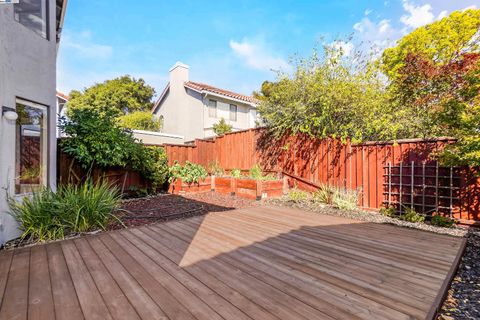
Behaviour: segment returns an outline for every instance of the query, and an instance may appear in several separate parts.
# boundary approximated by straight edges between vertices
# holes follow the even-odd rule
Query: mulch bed
[[[254,201],[211,192],[203,192],[205,193],[187,194],[183,196],[167,194],[161,194],[154,196],[139,199],[125,200],[121,207],[117,214],[125,226],[130,227],[139,226],[156,222],[182,218],[198,215],[203,215],[209,212],[220,212],[259,205],[259,203]],[[120,223],[115,223],[111,228],[116,229],[122,227]]]

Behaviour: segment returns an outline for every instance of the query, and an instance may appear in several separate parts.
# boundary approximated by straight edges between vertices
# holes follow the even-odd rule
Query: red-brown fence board
[[[453,143],[455,139],[443,138],[431,140],[416,139],[400,141],[396,143],[372,142],[360,144],[343,143],[339,140],[331,139],[320,140],[302,136],[289,137],[275,140],[265,135],[263,129],[253,129],[227,134],[212,140],[197,140],[193,146],[183,146],[165,145],[170,164],[175,160],[183,163],[187,160],[207,166],[212,162],[216,162],[222,167],[229,170],[235,168],[247,171],[258,162],[265,170],[282,171],[290,175],[289,183],[296,181],[299,187],[312,188],[324,184],[361,190],[360,206],[371,209],[378,209],[384,202],[385,166],[403,164],[407,165],[413,162],[418,165],[423,163],[434,164],[433,155],[449,143]],[[466,169],[462,176],[464,187],[462,194],[462,207],[458,209],[458,218],[470,220],[480,220],[479,193],[480,186],[478,177]]]

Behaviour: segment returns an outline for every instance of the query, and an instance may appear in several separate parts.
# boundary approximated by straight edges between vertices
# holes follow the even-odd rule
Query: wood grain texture
[[[103,234],[0,253],[0,319],[182,319],[213,320],[336,319],[432,319],[443,298],[464,250],[465,240],[461,239],[387,225],[367,223],[311,213],[296,209],[271,207],[256,207],[209,214],[204,216],[109,232]],[[345,171],[337,170],[338,176],[345,176]]]

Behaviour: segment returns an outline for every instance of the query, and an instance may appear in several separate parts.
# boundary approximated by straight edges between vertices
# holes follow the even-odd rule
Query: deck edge
[[[447,296],[449,288],[459,267],[462,258],[466,249],[466,244],[467,246],[468,239],[464,237],[462,241],[461,245],[445,279],[437,294],[433,303],[426,317],[427,320],[434,320],[438,313],[441,308],[444,301]]]

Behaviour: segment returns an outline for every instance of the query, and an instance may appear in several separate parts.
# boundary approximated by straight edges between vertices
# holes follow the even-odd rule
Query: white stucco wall
[[[181,135],[185,137],[185,141],[191,141],[197,138],[204,138],[214,136],[213,129],[213,124],[218,123],[222,118],[236,130],[242,130],[255,127],[255,120],[252,113],[252,106],[244,102],[229,98],[208,93],[203,93],[184,87],[185,82],[189,81],[189,67],[178,62],[170,71],[170,79],[169,83],[170,87],[154,114],[157,118],[163,116],[163,132],[171,134]],[[211,99],[217,101],[217,117],[210,117],[208,110],[208,101]],[[230,104],[237,105],[237,121],[231,121],[230,119]]]
[[[47,106],[49,110],[48,121],[49,126],[48,165],[48,183],[54,189],[56,182],[56,125],[55,120],[56,96],[56,59],[55,0],[50,0],[49,13],[49,41],[43,38],[14,20],[13,4],[0,4],[0,106],[5,106],[15,108],[17,98],[28,100]],[[10,122],[1,116],[0,121],[0,244],[19,235],[16,222],[10,215],[7,200],[8,196],[14,196],[15,150],[15,122]]]

